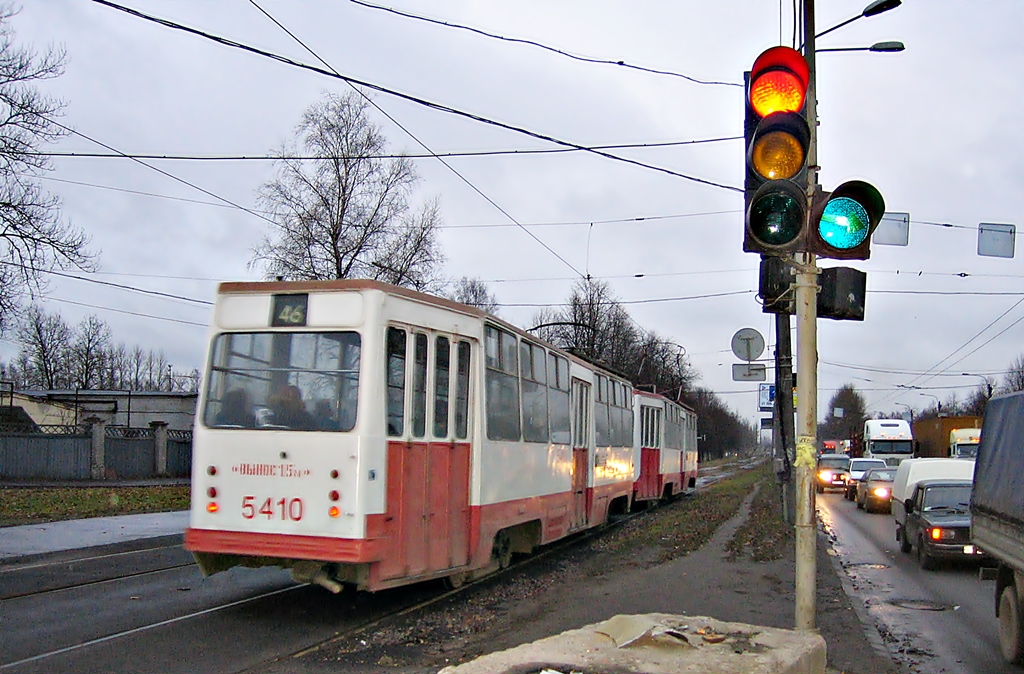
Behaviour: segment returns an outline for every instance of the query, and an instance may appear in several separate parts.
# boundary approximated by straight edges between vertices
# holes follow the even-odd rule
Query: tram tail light
[[[218,512],[219,508],[217,502],[212,501],[207,504],[206,508],[209,513],[214,513]]]
[[[340,516],[340,509],[336,506],[332,506],[329,510],[329,516],[332,518],[336,518]]]

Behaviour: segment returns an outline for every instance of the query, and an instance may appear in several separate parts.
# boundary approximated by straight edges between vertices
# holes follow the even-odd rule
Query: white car
[[[866,471],[873,468],[885,468],[886,464],[884,460],[867,458],[855,458],[850,461],[848,480],[845,492],[845,498],[853,501],[856,497],[856,491],[857,481],[861,479]]]

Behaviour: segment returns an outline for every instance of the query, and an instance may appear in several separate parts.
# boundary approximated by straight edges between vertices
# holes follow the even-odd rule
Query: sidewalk
[[[189,511],[146,514],[94,518],[0,528],[0,562],[6,559],[128,542],[170,535],[182,535],[188,524]]]

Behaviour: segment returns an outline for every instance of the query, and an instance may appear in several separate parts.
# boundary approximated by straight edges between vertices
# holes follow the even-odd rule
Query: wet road
[[[925,674],[950,673],[1020,674],[1020,670],[1004,662],[999,652],[994,611],[994,581],[980,581],[977,565],[947,563],[932,571],[920,570],[914,556],[900,552],[895,537],[894,521],[890,514],[868,514],[838,493],[817,494],[817,510],[826,532],[832,537],[834,550],[846,573],[853,602],[864,607],[863,617],[876,628],[885,645],[904,671]]]

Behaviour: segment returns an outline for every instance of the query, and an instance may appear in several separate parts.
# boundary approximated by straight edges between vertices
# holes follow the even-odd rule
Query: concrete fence
[[[75,426],[38,426],[34,428],[0,426],[0,480],[74,480],[141,479],[161,477],[188,477],[191,472],[191,431],[170,431],[165,422],[151,422],[148,428],[133,428],[108,425],[98,418],[89,418],[84,424]]]

